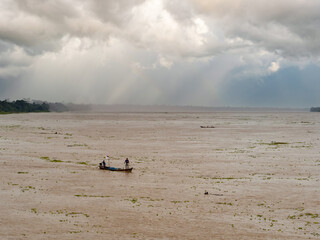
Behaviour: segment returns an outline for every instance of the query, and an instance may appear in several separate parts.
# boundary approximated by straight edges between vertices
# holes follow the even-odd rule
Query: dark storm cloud
[[[193,0],[193,3],[197,11],[217,21],[222,24],[226,37],[236,38],[239,37],[249,41],[259,47],[265,48],[269,51],[274,52],[285,57],[306,57],[310,56],[319,57],[320,51],[320,42],[316,40],[320,38],[320,1],[298,0],[286,0],[278,1],[274,0],[266,1],[240,0],[235,2],[230,0],[223,1],[221,0],[212,0],[214,1],[201,0],[197,1]]]
[[[110,35],[118,36],[137,43],[147,48],[162,45],[162,49],[172,51],[171,45],[177,44],[176,54],[189,55],[193,53],[194,57],[219,53],[235,47],[225,39],[241,39],[246,42],[237,45],[237,47],[250,43],[280,55],[291,57],[299,57],[318,56],[320,52],[320,44],[318,40],[320,36],[320,2],[305,0],[262,1],[244,0],[235,2],[230,0],[224,1],[219,0],[209,1],[204,0],[196,1],[162,1],[146,1],[140,0],[130,1],[126,0],[116,1],[81,0],[65,1],[61,0],[53,1],[25,0],[1,2],[1,9],[0,39],[22,46],[34,47],[36,49],[53,49],[61,46],[59,40],[64,36],[70,36],[85,37],[93,39],[98,38],[107,40]],[[205,36],[206,40],[203,45],[192,51],[194,47],[187,44],[180,45],[179,36],[193,38],[192,34],[185,34],[190,26],[199,27],[195,21],[205,15],[206,24],[210,33]],[[163,28],[152,29],[156,22],[150,22],[152,13],[159,23],[157,27]],[[141,8],[141,6],[155,5],[161,2],[162,8]],[[139,16],[136,13],[144,13],[149,10],[151,15]],[[175,29],[170,28],[174,24],[176,25]],[[172,34],[175,39],[169,38]]]
[[[282,72],[270,85],[263,84],[259,94],[251,96],[250,100],[254,102],[267,101],[262,92],[272,88],[279,93],[278,102],[281,97],[288,98],[287,92],[275,83],[290,83],[282,79],[290,76],[284,73],[292,68],[301,73],[295,82],[300,82],[303,87],[309,83],[304,78],[310,71],[303,71],[304,67],[320,65],[320,14],[320,2],[307,0],[258,1],[248,0],[233,1],[229,0],[121,0],[117,1],[105,0],[59,0],[53,1],[31,0],[5,0],[0,2],[0,70],[1,86],[0,97],[9,96],[13,98],[29,97],[47,100],[101,103],[130,103],[210,105],[233,104],[228,100],[233,99],[236,104],[241,102],[231,96],[238,96],[234,87],[240,79],[249,91],[263,80]],[[301,86],[293,83],[292,90]]]

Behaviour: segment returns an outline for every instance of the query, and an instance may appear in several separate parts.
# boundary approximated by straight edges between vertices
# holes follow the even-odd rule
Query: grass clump
[[[88,165],[88,163],[86,162],[77,162],[77,164]]]
[[[72,217],[76,215],[82,215],[86,217],[89,217],[89,215],[85,213],[77,212],[72,212],[64,214],[67,216],[72,216]]]
[[[210,179],[217,180],[232,180],[236,178],[232,177],[213,177]]]
[[[319,214],[307,213],[305,213],[305,215],[310,217],[313,218],[318,218],[319,216]]]
[[[232,206],[233,204],[232,203],[224,202],[217,202],[216,204],[224,205],[228,205]]]
[[[50,160],[50,162],[64,162],[62,160],[52,159],[54,160]]]
[[[137,198],[133,198],[128,201],[130,201],[134,204],[139,200]]]
[[[50,162],[56,162],[54,163],[60,162],[64,162],[64,161],[56,159],[50,159],[50,157],[44,156],[42,157],[40,157],[40,159]]]
[[[36,208],[32,208],[31,211],[33,213],[37,214],[37,209]]]

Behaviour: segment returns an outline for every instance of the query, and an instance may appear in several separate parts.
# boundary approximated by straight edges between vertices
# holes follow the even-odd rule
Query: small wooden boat
[[[132,167],[130,168],[118,168],[105,166],[105,168],[103,165],[99,165],[99,169],[103,170],[116,171],[120,171],[131,172],[133,168]]]

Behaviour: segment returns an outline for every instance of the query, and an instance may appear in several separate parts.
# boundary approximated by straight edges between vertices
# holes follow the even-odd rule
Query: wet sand
[[[0,169],[1,175],[0,210],[0,239],[319,239],[320,229],[320,170],[320,114],[305,112],[294,113],[216,112],[212,113],[41,113],[0,115]],[[130,173],[98,170],[98,163],[102,161],[106,153],[111,157],[111,166],[122,167],[124,159],[128,157],[134,170]],[[215,128],[200,128],[200,126],[215,126]]]

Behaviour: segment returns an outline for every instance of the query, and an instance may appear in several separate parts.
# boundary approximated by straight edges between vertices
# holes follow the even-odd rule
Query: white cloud
[[[280,68],[280,67],[279,63],[275,62],[272,62],[268,69],[270,72],[277,72]]]
[[[159,61],[160,65],[169,69],[172,67],[173,63],[173,62],[166,58],[162,56],[159,56]]]

